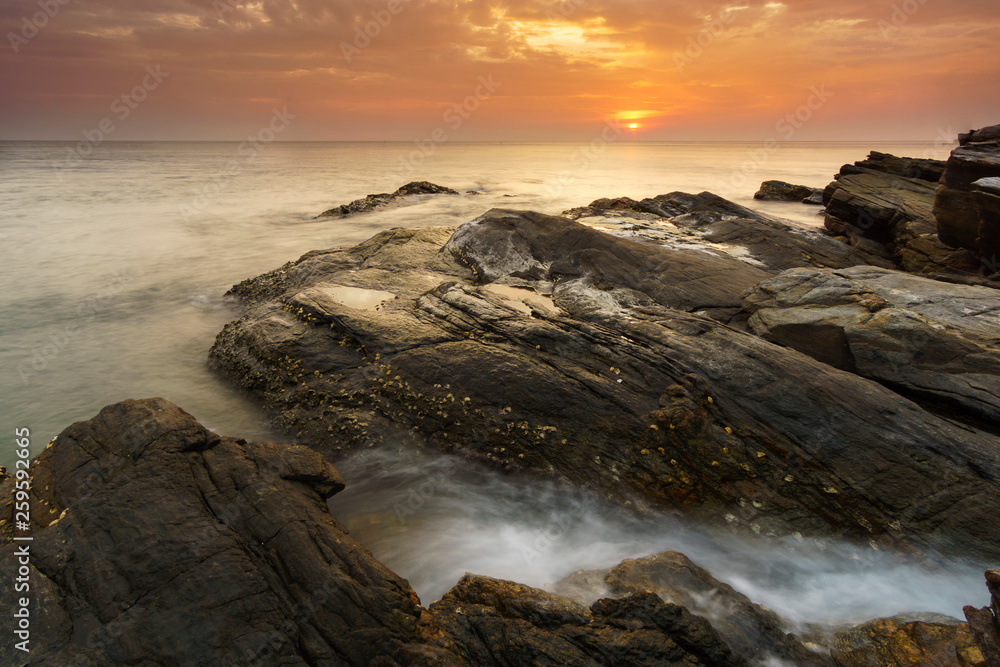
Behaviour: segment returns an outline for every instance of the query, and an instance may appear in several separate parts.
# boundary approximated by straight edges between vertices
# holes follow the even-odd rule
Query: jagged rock
[[[653,592],[640,592],[617,599],[600,599],[589,608],[540,590],[506,581],[468,575],[429,609],[454,639],[462,656],[471,665],[527,666],[544,664],[586,667],[594,665],[681,666],[746,667],[749,663],[733,653],[705,619],[691,614],[681,606],[664,602]]]
[[[977,209],[980,222],[979,235],[977,240],[980,257],[983,266],[982,275],[991,276],[1000,272],[1000,177],[978,179],[972,184],[976,197]]]
[[[941,161],[901,158],[873,151],[867,160],[844,166],[824,192],[826,211],[825,226],[836,236],[846,238],[850,244],[871,253],[893,259],[900,269],[955,282],[978,282],[979,265],[970,253],[949,247],[937,236],[938,226],[934,217],[935,191],[944,166]]]
[[[969,623],[970,630],[981,653],[986,667],[995,667],[1000,666],[1000,570],[987,570],[985,574],[987,585],[991,598],[990,603],[986,608],[978,609],[972,606],[966,606],[963,611]]]
[[[873,620],[846,631],[837,633],[832,654],[837,667],[920,667],[931,665],[938,667],[987,667],[967,625],[957,622],[948,623],[911,620],[905,616]]]
[[[976,130],[972,130],[967,133],[959,133],[959,142],[962,146],[970,144],[1000,141],[1000,125],[995,125]]]
[[[462,664],[453,646],[407,584],[351,539],[329,513],[325,499],[344,487],[339,473],[317,453],[303,446],[280,446],[221,437],[205,429],[187,413],[161,398],[110,405],[91,420],[71,425],[31,463],[31,542],[11,542],[12,502],[1,508],[6,524],[0,544],[0,562],[13,562],[15,549],[29,544],[32,609],[31,664],[176,664],[181,665],[346,664],[361,665]],[[8,639],[0,644],[0,664],[15,665],[25,658]],[[13,577],[2,577],[0,597],[15,600]],[[13,637],[12,614],[4,613],[0,625],[6,637]],[[0,485],[3,499],[13,498],[11,478]]]
[[[857,267],[840,270],[793,269],[752,288],[745,299],[751,329],[763,338],[798,350],[824,362],[898,388],[935,406],[948,405],[967,415],[974,416],[1000,426],[1000,292],[984,287],[947,284],[905,273],[872,267]]]
[[[722,583],[681,553],[665,552],[641,559],[628,559],[608,570],[579,571],[556,583],[554,588],[556,592],[583,603],[605,596],[622,596],[650,591],[667,601],[682,606],[694,614],[706,617],[728,646],[737,654],[756,664],[776,659],[799,665],[832,665],[829,654],[809,650],[794,636],[786,633],[783,621],[774,613],[756,604],[727,584]]]
[[[629,211],[668,219],[676,225],[686,227],[696,227],[724,220],[745,219],[764,221],[775,221],[773,217],[765,215],[709,192],[703,192],[696,195],[680,192],[674,192],[638,201],[625,197],[612,199],[604,198],[596,200],[586,207],[565,212],[566,217],[577,218],[605,211]]]
[[[754,195],[755,200],[797,202],[812,203],[818,200],[821,204],[823,189],[800,185],[796,185],[781,181],[771,180],[762,183],[760,188]]]
[[[941,241],[950,246],[971,250],[981,257],[989,259],[998,251],[994,239],[998,233],[989,218],[984,225],[979,215],[978,197],[973,184],[981,179],[1000,177],[1000,125],[976,132],[951,153],[941,183],[936,192],[933,211]],[[985,242],[982,247],[977,240],[984,236]]]
[[[224,329],[211,352],[212,363],[263,404],[278,424],[333,457],[364,447],[410,439],[509,471],[555,477],[639,507],[682,507],[688,514],[767,534],[789,532],[889,539],[900,548],[930,547],[940,538],[973,555],[1000,552],[997,438],[933,415],[887,388],[680,308],[729,308],[728,287],[740,284],[732,275],[709,275],[692,257],[598,233],[565,220],[537,214],[494,211],[454,232],[448,229],[393,230],[356,247],[311,255],[283,271],[286,290],[280,297],[248,307],[244,316]],[[337,295],[343,285],[388,293],[378,310],[347,306]],[[274,277],[265,277],[263,290],[274,289]],[[256,295],[252,280],[242,291]]]
[[[317,218],[330,217],[337,218],[379,210],[395,205],[399,205],[404,198],[419,195],[428,195],[441,194],[458,195],[457,191],[425,181],[414,181],[404,185],[392,193],[371,194],[362,199],[357,200],[331,208],[317,216]]]

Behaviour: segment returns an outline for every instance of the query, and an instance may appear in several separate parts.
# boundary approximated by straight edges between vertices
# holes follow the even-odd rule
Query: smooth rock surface
[[[749,292],[745,302],[752,330],[765,339],[799,350],[819,360],[906,391],[935,405],[948,405],[1000,427],[1000,291],[984,287],[948,284],[900,272],[872,267],[855,267],[841,270],[793,269],[758,285]]]

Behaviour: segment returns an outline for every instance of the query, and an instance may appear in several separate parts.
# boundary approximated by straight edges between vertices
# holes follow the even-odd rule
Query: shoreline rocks
[[[316,216],[316,218],[341,218],[380,210],[402,204],[409,198],[422,195],[435,195],[439,194],[458,195],[457,191],[425,181],[413,181],[402,186],[392,193],[369,194],[365,198],[357,200],[331,208]]]
[[[755,200],[796,202],[822,205],[822,199],[823,189],[800,185],[791,184],[786,182],[775,180],[770,180],[762,183],[759,189],[753,196]]]
[[[734,259],[702,259],[689,251],[605,235],[564,218],[496,209],[461,227],[388,231],[357,247],[312,253],[281,270],[279,295],[274,274],[242,285],[240,293],[250,297],[243,317],[224,328],[211,352],[211,363],[264,405],[277,424],[332,458],[384,442],[413,442],[474,459],[510,473],[553,477],[649,511],[677,510],[737,529],[768,534],[839,535],[859,540],[884,540],[903,550],[935,549],[942,541],[951,549],[984,556],[1000,553],[993,517],[1000,513],[1000,467],[997,437],[931,413],[890,389],[724,324],[740,321],[732,303],[742,304],[743,289],[775,274]],[[341,286],[388,292],[395,296],[368,310],[345,305],[336,295]],[[717,208],[702,208],[699,224],[724,223]]]

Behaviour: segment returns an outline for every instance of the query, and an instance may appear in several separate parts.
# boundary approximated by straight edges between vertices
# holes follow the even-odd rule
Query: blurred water
[[[496,206],[557,213],[600,197],[646,197],[677,190],[695,192],[707,190],[807,225],[820,225],[816,207],[793,204],[757,205],[751,198],[760,181],[775,178],[822,188],[842,164],[864,158],[870,149],[920,157],[946,157],[948,149],[930,145],[788,144],[760,159],[759,144],[645,144],[622,142],[598,148],[568,144],[443,144],[414,171],[401,162],[415,150],[412,144],[274,143],[250,159],[233,143],[104,143],[77,165],[65,167],[65,142],[0,142],[0,329],[0,422],[6,430],[31,428],[35,453],[71,422],[91,417],[104,405],[127,398],[166,396],[220,433],[254,439],[280,439],[257,409],[206,369],[207,354],[216,334],[235,314],[221,296],[234,283],[269,270],[314,249],[355,243],[391,226],[459,225]],[[592,499],[541,484],[522,485],[436,457],[389,460],[374,471],[360,462],[344,464],[351,487],[333,500],[336,512],[377,555],[411,581],[427,603],[436,598],[468,570],[543,586],[580,567],[608,567],[623,557],[679,549],[753,597],[797,621],[865,618],[914,608],[959,615],[961,605],[982,599],[981,568],[953,563],[937,572],[858,559],[850,548],[831,544],[805,551],[711,535],[672,519],[639,523]],[[424,180],[484,194],[432,198],[415,205],[344,220],[314,220],[319,212],[370,193],[392,191],[409,180]],[[401,522],[394,507],[417,489],[444,468],[445,484]],[[14,439],[0,450],[0,463],[11,465]]]

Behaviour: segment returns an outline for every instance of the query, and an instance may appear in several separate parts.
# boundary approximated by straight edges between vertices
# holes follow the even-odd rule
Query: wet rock
[[[918,621],[903,616],[873,620],[851,629],[837,633],[832,654],[836,665],[842,667],[919,667],[929,665],[940,667],[986,667],[968,626],[957,621],[950,623]]]
[[[682,308],[728,314],[732,288],[755,277],[741,269],[730,275],[711,275],[698,260],[664,248],[613,237],[552,216],[496,210],[459,229],[392,230],[354,248],[308,257],[284,270],[288,288],[279,298],[249,306],[242,318],[224,328],[211,352],[212,363],[263,404],[278,424],[333,458],[368,446],[408,441],[460,454],[508,472],[553,477],[641,508],[673,508],[742,530],[771,534],[794,532],[889,540],[901,549],[928,548],[940,539],[971,553],[998,553],[1000,537],[994,527],[1000,501],[996,437],[931,414],[892,390]],[[336,299],[338,285],[393,292],[377,309],[356,309]]]
[[[1000,132],[1000,125],[975,132],[951,153],[941,183],[936,192],[933,211],[941,241],[950,246],[971,250],[981,257],[992,258],[997,252],[995,220],[989,217],[984,223],[979,214],[979,198],[973,184],[981,179],[1000,177],[1000,138],[995,138]],[[979,242],[980,237],[985,238],[982,246]]]
[[[772,201],[807,202],[812,203],[816,201],[822,202],[822,189],[800,185],[796,185],[781,181],[771,180],[762,183],[760,188],[754,195],[754,199],[759,200]]]
[[[429,608],[454,640],[462,657],[471,665],[610,665],[689,666],[702,665],[742,667],[750,664],[733,653],[708,622],[675,604],[666,603],[652,592],[640,592],[617,599],[598,600],[589,608],[552,594],[515,583],[467,574],[455,587]]]
[[[981,653],[983,660],[983,664],[987,667],[997,667],[1000,663],[1000,617],[1000,570],[987,570],[985,574],[988,589],[991,597],[990,604],[986,608],[978,609],[972,606],[965,606],[964,611],[972,634],[975,640],[975,645]]]
[[[362,199],[357,200],[331,208],[317,216],[317,218],[331,217],[338,218],[379,210],[393,206],[400,205],[407,197],[442,194],[457,195],[457,191],[425,181],[416,181],[405,184],[392,193],[371,194]]]
[[[329,513],[325,499],[345,486],[336,470],[316,452],[303,446],[280,446],[221,437],[205,429],[187,413],[161,398],[112,404],[90,420],[69,427],[31,463],[32,543],[11,542],[11,502],[2,507],[6,527],[0,540],[0,561],[13,563],[15,549],[29,543],[31,554],[32,615],[31,664],[182,664],[186,665],[343,664],[363,665],[462,664],[453,647],[407,585],[349,537]],[[20,664],[24,656],[7,640],[0,645],[0,664]],[[15,599],[12,576],[0,580],[2,599]],[[0,626],[8,637],[12,636],[12,615],[4,614]],[[4,498],[13,498],[10,478],[0,486]]]
[[[868,267],[857,267],[840,270],[794,269],[752,288],[745,300],[751,329],[763,338],[798,350],[824,362],[902,390],[932,406],[952,405],[958,412],[1000,426],[1000,291],[984,287],[948,284],[891,270]]]
[[[794,636],[787,633],[784,622],[773,612],[756,604],[727,584],[722,583],[681,553],[665,552],[641,559],[628,559],[608,570],[579,571],[555,584],[554,591],[581,602],[588,602],[598,597],[630,595],[650,591],[667,601],[682,606],[694,614],[707,618],[720,636],[735,653],[758,665],[776,659],[799,665],[833,665],[827,652],[812,652]]]

